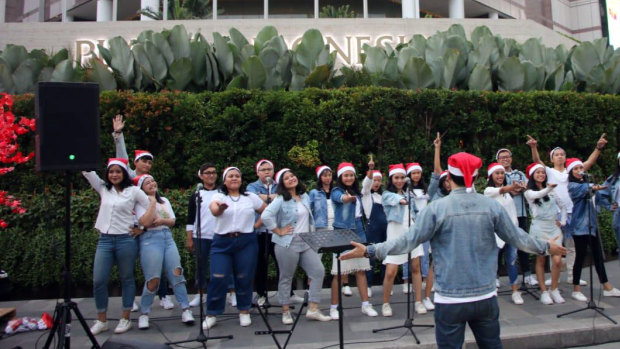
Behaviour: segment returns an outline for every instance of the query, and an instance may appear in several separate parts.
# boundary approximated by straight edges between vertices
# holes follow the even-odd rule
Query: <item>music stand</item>
[[[305,233],[298,234],[316,253],[331,252],[336,254],[338,287],[338,309],[339,317],[338,321],[339,331],[339,347],[344,349],[343,328],[342,286],[341,263],[339,257],[342,252],[352,249],[351,241],[362,243],[364,243],[352,230],[346,229],[338,229],[336,230]]]
[[[586,307],[576,310],[557,315],[557,318],[587,310],[593,310],[601,315],[616,325],[618,323],[603,312],[604,308],[597,306],[593,299],[594,298],[593,287],[593,270],[592,266],[594,263],[594,258],[592,258],[589,265],[590,281],[589,287],[590,291],[590,298],[586,306]],[[592,241],[592,236],[590,233],[592,229],[590,217],[590,210],[593,205],[592,200],[593,192],[591,187],[589,186],[588,175],[584,173],[584,180],[587,185],[588,183],[588,189],[586,202],[587,208],[588,230],[589,249],[593,255],[591,239]],[[601,246],[602,258],[603,262],[605,258],[603,250]],[[595,232],[598,236],[598,227]],[[599,243],[603,243],[602,242],[599,237]]]

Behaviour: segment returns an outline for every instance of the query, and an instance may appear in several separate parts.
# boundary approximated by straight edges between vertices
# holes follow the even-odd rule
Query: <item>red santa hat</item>
[[[392,175],[397,174],[399,173],[405,175],[406,175],[406,172],[404,167],[402,163],[398,163],[400,164],[392,164],[388,166],[388,173],[389,177],[394,176]]]
[[[259,171],[259,167],[263,164],[266,163],[270,165],[273,169],[274,165],[270,160],[266,159],[261,159],[256,163],[255,168],[256,173],[260,172]]]
[[[487,173],[487,177],[490,178],[493,172],[497,171],[498,170],[503,170],[505,171],[504,167],[498,163],[491,163],[488,167]]]
[[[407,163],[406,168],[406,175],[409,175],[412,171],[417,170],[422,171],[422,168],[420,164],[418,163]]]
[[[576,158],[570,158],[566,160],[566,167],[568,172],[569,172],[575,167],[579,165],[582,165],[583,167],[583,163],[580,159]]]
[[[290,171],[290,169],[288,168],[284,168],[280,170],[275,174],[275,183],[277,184],[279,183],[281,178],[285,172]]]
[[[474,177],[478,174],[478,169],[482,167],[482,160],[474,155],[465,152],[461,152],[451,155],[448,159],[448,169],[449,173],[454,175],[463,177],[467,193],[468,192],[472,192],[473,181]]]
[[[150,157],[152,161],[154,159],[153,155],[148,151],[144,150],[135,150],[134,152],[135,156],[134,158],[134,162],[138,160],[143,157]]]
[[[541,164],[536,162],[535,163],[531,163],[531,164],[527,166],[526,171],[526,175],[528,179],[532,176],[535,171],[540,168],[544,168],[545,167]]]
[[[128,160],[123,158],[109,158],[107,165],[107,169],[108,168],[113,165],[117,165],[121,167],[126,171],[128,170]]]
[[[441,172],[439,177],[440,179],[446,176],[447,176],[448,172],[449,171],[445,170]]]
[[[373,170],[372,173],[373,178],[375,177],[382,178],[382,174],[381,171],[375,170]]]
[[[347,171],[351,171],[355,174],[356,172],[354,167],[352,163],[344,162],[342,163],[340,163],[337,170],[337,176],[340,177],[343,173]]]
[[[322,166],[318,166],[315,171],[318,179],[319,178],[320,178],[323,171],[327,170],[332,171],[330,167],[326,165],[320,165]]]
[[[141,187],[144,181],[148,178],[153,178],[151,175],[147,174],[144,174],[134,177],[133,182],[138,188],[142,188]]]
[[[225,168],[223,172],[223,177],[222,175],[223,181],[226,177],[227,173],[231,171],[231,170],[235,170],[239,172],[241,175],[241,170],[240,172],[239,168],[232,166]]]

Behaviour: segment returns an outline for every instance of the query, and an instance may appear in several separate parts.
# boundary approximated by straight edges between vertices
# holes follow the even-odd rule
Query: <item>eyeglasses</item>
[[[218,173],[215,171],[206,171],[201,173],[204,175],[215,175]]]
[[[513,157],[508,155],[506,156],[502,156],[498,157],[498,160],[504,160],[512,158]]]

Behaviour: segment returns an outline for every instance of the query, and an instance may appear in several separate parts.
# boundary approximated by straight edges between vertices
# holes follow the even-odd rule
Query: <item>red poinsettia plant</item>
[[[35,131],[35,120],[30,118],[22,117],[18,120],[12,112],[13,100],[11,96],[5,93],[0,93],[0,175],[3,175],[14,170],[14,165],[25,163],[34,157],[34,151],[25,156],[19,149],[18,136]],[[0,190],[0,206],[4,206],[10,208],[11,212],[17,214],[23,214],[27,210],[21,206],[21,202],[4,190]],[[6,228],[8,225],[5,220],[0,217],[0,228]]]

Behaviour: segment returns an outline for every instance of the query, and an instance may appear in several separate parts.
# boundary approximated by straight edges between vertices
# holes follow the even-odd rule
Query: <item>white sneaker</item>
[[[282,313],[282,323],[285,325],[292,325],[293,323],[293,319],[291,315],[290,311],[287,311]]]
[[[93,335],[97,335],[101,333],[109,330],[108,323],[106,322],[102,322],[98,320],[95,320],[94,324],[90,327],[90,330]]]
[[[202,323],[202,326],[203,330],[207,330],[211,328],[216,325],[216,317],[214,316],[210,317],[208,315]]]
[[[249,313],[240,313],[239,316],[240,322],[240,326],[245,327],[247,327],[251,325],[252,321]]]
[[[414,308],[415,308],[416,313],[421,314],[425,314],[427,313],[427,309],[426,308],[423,304],[422,302],[415,302]]]
[[[149,316],[145,314],[141,315],[140,315],[138,319],[138,328],[141,330],[145,330],[149,328]]]
[[[501,285],[499,278],[496,278],[496,288],[499,288]]]
[[[539,283],[535,275],[531,274],[533,275],[528,275],[530,276],[526,278],[526,284],[529,284],[531,286],[537,286]]]
[[[561,296],[559,289],[556,288],[556,289],[550,291],[551,298],[552,298],[554,302],[560,304],[565,303],[565,299]]]
[[[372,296],[372,291],[371,287],[368,287],[368,291],[367,294],[368,292],[368,297],[371,298]]]
[[[541,303],[542,303],[546,305],[552,305],[553,303],[553,301],[550,296],[549,291],[545,291],[541,293],[540,299]]]
[[[566,280],[567,283],[571,285],[573,284],[573,278],[572,276],[568,276]],[[581,286],[586,286],[589,284],[584,280],[580,279],[579,284]]]
[[[430,298],[431,297],[425,297],[422,301],[422,303],[427,310],[429,311],[433,311],[435,308],[434,304],[433,303]]]
[[[170,296],[166,295],[168,296],[166,296],[160,300],[160,306],[164,309],[169,310],[174,308],[174,305],[172,301]]]
[[[265,296],[262,296],[258,297],[257,301],[257,305],[259,306],[263,306],[264,305],[266,301],[266,297]]]
[[[384,303],[382,306],[382,315],[385,317],[389,317],[393,316],[392,308],[391,307],[389,303]]]
[[[132,312],[137,312],[140,308],[139,304],[135,301],[134,300],[133,305],[131,311]]]
[[[403,293],[405,294],[409,293],[408,283],[406,282],[405,281],[402,285]]]
[[[295,303],[300,304],[304,302],[304,298],[294,294],[291,296],[290,297],[290,301],[291,303]]]
[[[194,324],[195,319],[194,319],[192,311],[189,309],[185,309],[182,313],[182,314],[181,318],[183,323],[191,326],[192,325]]]
[[[614,287],[615,288],[611,288],[613,289],[608,291],[604,290],[603,291],[603,296],[610,297],[620,297],[620,290]]]
[[[551,284],[551,279],[549,278],[550,279],[546,279],[545,282],[545,286],[550,286]]]
[[[312,320],[323,321],[321,322],[327,321],[331,321],[333,317],[326,315],[322,314],[320,310],[319,309],[313,310],[308,309],[306,313],[306,318]]]
[[[348,296],[352,296],[352,291],[350,287],[350,286],[347,285],[342,287],[342,291],[343,295]]]
[[[237,303],[236,294],[235,292],[230,292],[232,293],[227,293],[227,302],[233,307],[237,307]]]
[[[190,301],[189,306],[191,307],[195,307],[199,305],[200,301],[200,294],[198,294]],[[202,304],[206,303],[206,294],[204,294],[203,297]]]
[[[132,322],[127,319],[123,318],[121,318],[117,326],[114,331],[117,334],[119,334],[127,332],[132,327],[131,323]]]
[[[361,307],[361,309],[362,313],[370,317],[374,317],[378,316],[378,314],[374,309],[372,306],[372,304],[368,304]]]
[[[521,292],[517,291],[516,291],[512,293],[512,299],[513,303],[517,305],[521,305],[524,304],[523,297],[522,299]]]
[[[332,320],[338,320],[339,318],[339,313],[337,308],[330,308],[330,316]]]
[[[576,300],[579,301],[583,302],[587,302],[588,300],[588,298],[581,292],[572,292],[571,297]]]

